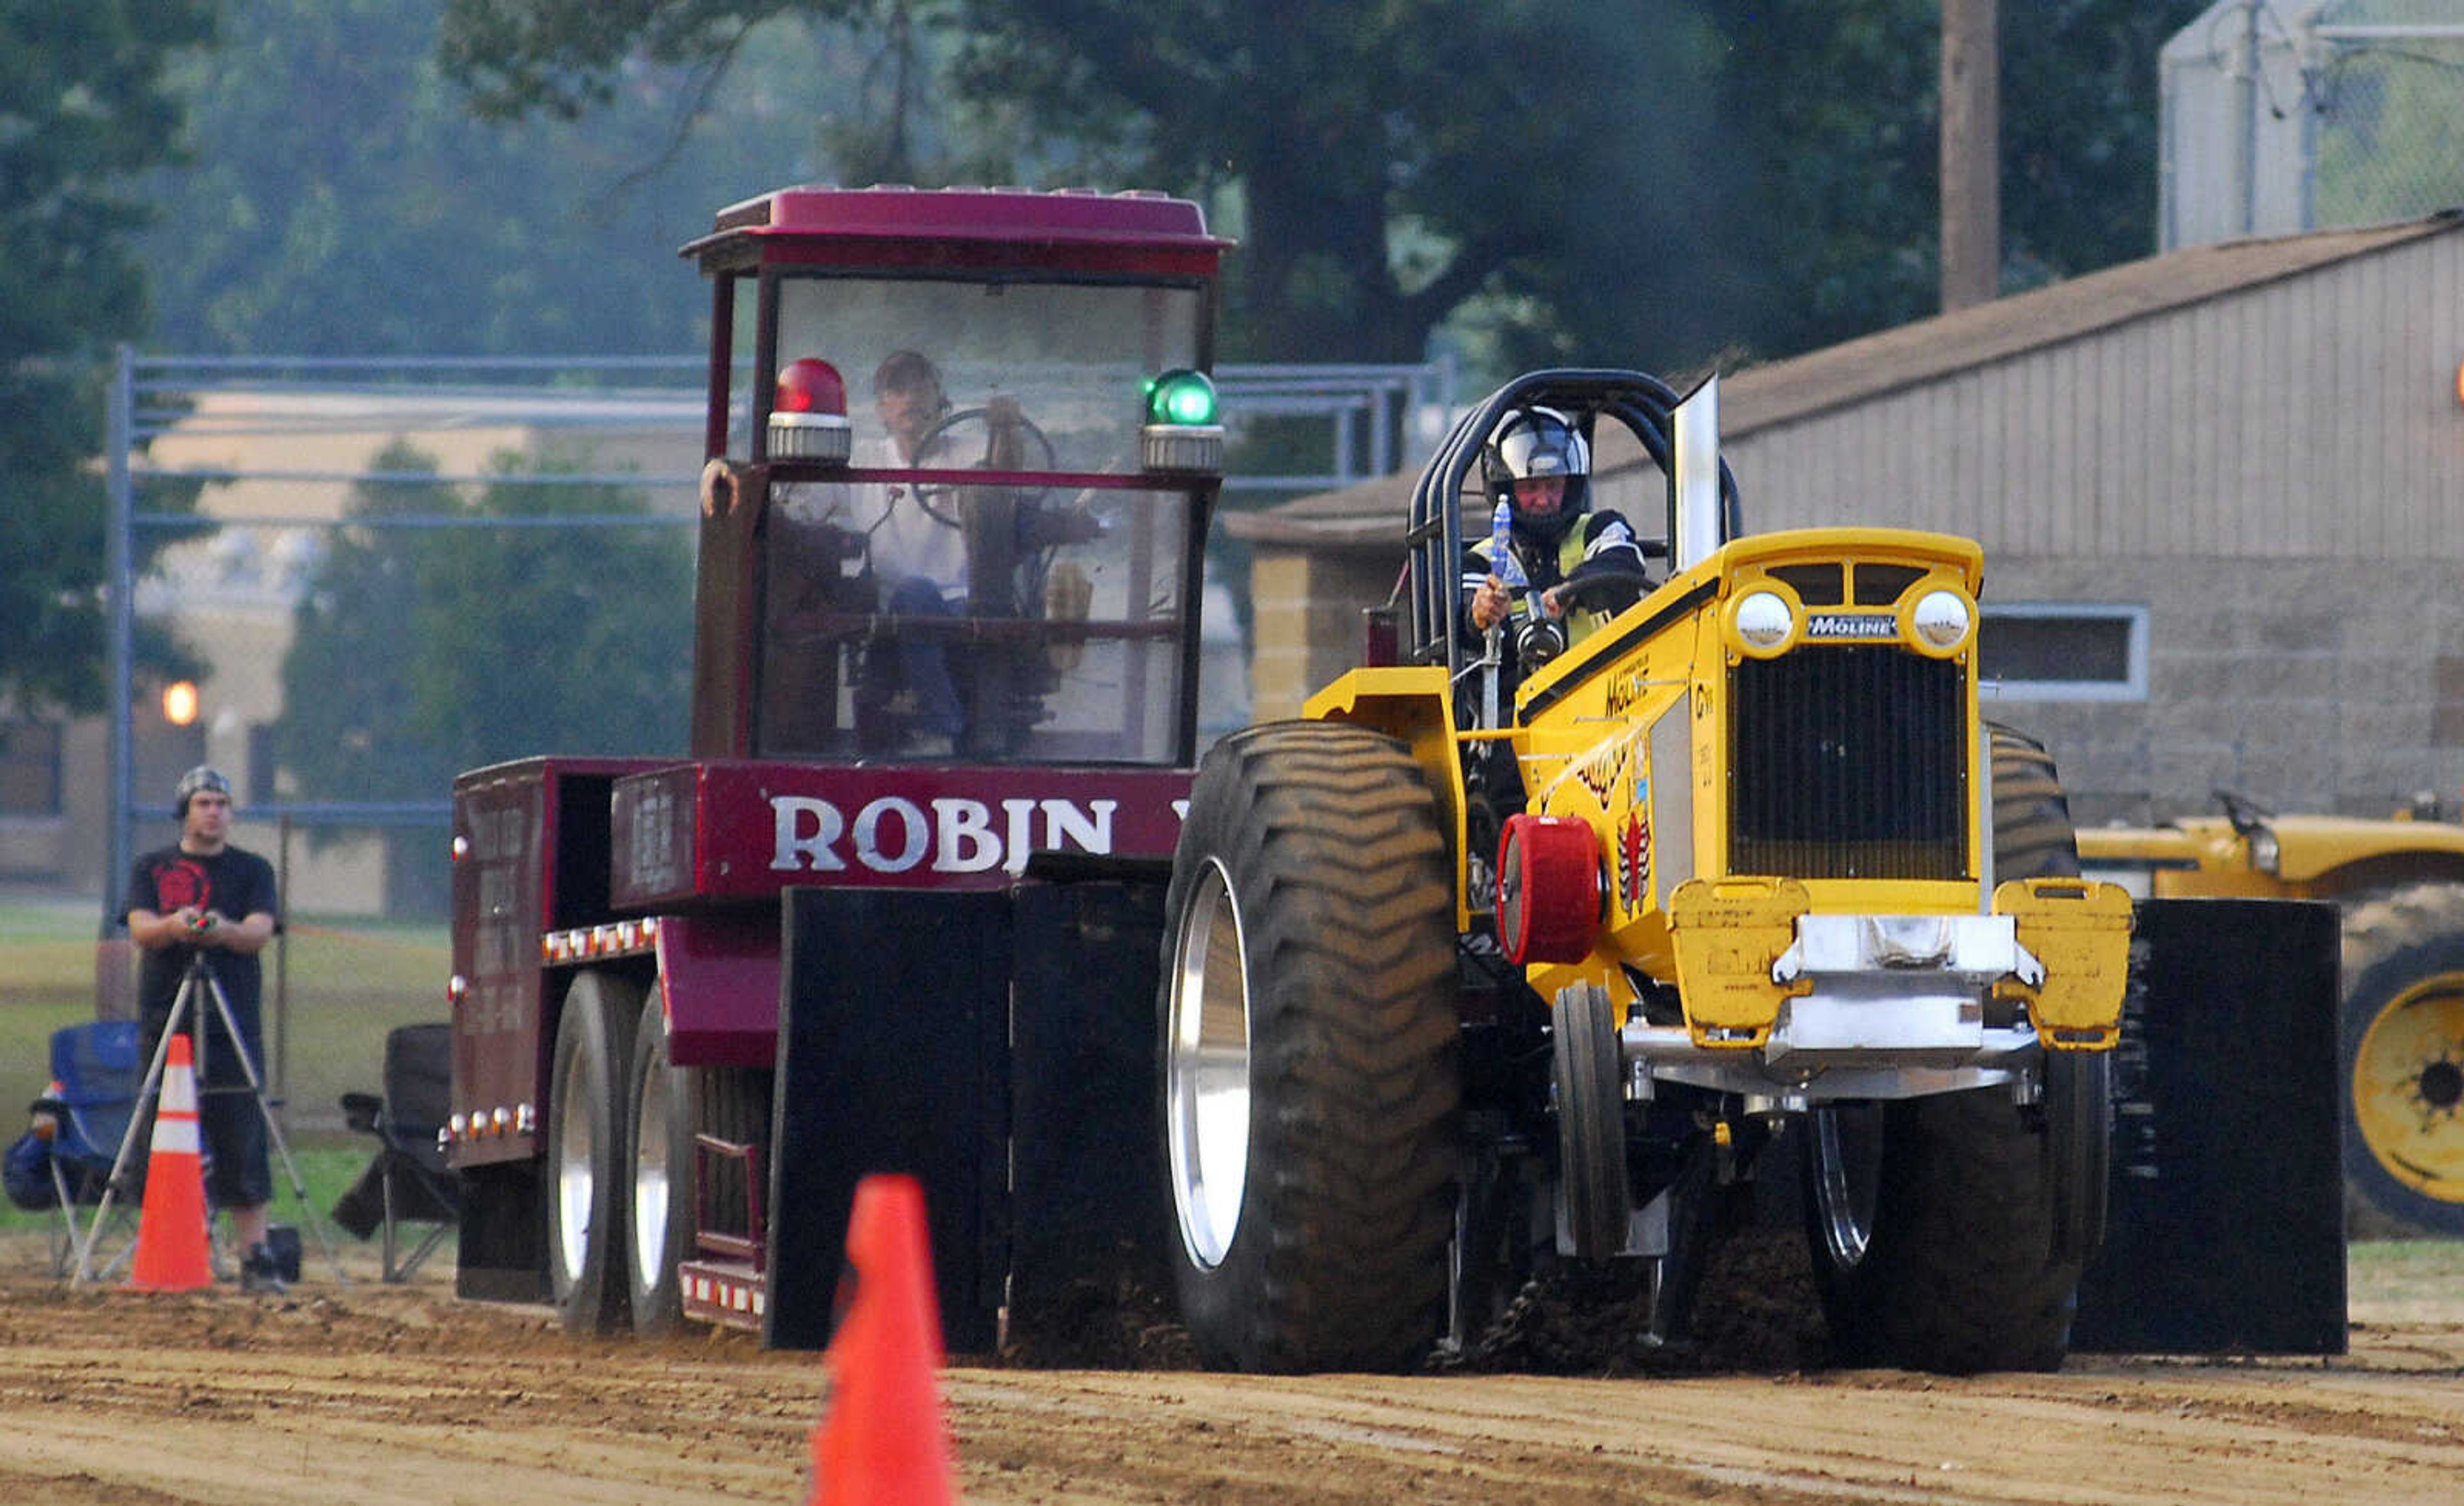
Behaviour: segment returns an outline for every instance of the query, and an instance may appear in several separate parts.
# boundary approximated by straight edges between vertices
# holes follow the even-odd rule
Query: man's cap
[[[213,767],[202,764],[191,768],[182,775],[175,788],[174,807],[177,815],[184,819],[191,797],[202,791],[210,791],[230,797],[231,786],[226,776]]]

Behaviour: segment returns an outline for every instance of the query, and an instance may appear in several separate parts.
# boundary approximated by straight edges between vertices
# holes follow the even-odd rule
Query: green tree
[[[439,481],[395,482],[362,480],[343,508],[346,525],[331,531],[307,589],[294,609],[294,634],[281,670],[283,715],[273,730],[274,756],[303,798],[389,801],[436,798],[456,772],[432,730],[420,726],[407,692],[422,646],[410,631],[431,548],[424,534],[347,524],[416,518],[452,518],[465,511],[451,488]],[[381,473],[434,473],[434,460],[406,442],[397,441],[376,455],[370,470]]]
[[[1745,286],[1737,339],[1756,355],[1783,356],[1938,312],[1939,0],[1705,0],[1705,9],[1727,45],[1719,121],[1736,158],[1729,197],[1730,274]],[[2157,53],[2164,40],[2205,8],[2201,0],[2035,0],[2000,7],[2003,287],[2011,292],[2151,254],[2155,250]]]
[[[1472,298],[1533,300],[1569,353],[1664,343],[1694,321],[1690,306],[1673,296],[1689,255],[1688,162],[1700,148],[1708,37],[1679,0],[1645,0],[1619,8],[1572,7],[1530,0],[1433,0],[1368,7],[1222,0],[1158,6],[1125,0],[972,0],[962,8],[971,30],[956,76],[970,97],[1014,99],[1040,131],[1094,144],[1141,174],[1225,198],[1242,237],[1229,344],[1259,359],[1420,360],[1430,330]],[[1621,276],[1605,285],[1593,275],[1614,264]]]
[[[1721,348],[1779,356],[1932,312],[1936,286],[1939,0],[1650,0],[1600,9],[1504,0],[1399,0],[1374,6],[1221,0],[641,0],[611,9],[572,0],[450,0],[443,41],[446,69],[489,112],[577,115],[617,95],[638,56],[723,78],[765,20],[799,13],[901,36],[933,27],[926,102],[958,140],[967,111],[1024,133],[1012,163],[1026,181],[1133,180],[1204,195],[1243,244],[1227,306],[1227,351],[1255,358],[1419,359],[1431,330],[1448,326],[1502,366],[1564,359],[1679,366]],[[2201,0],[2035,0],[2002,7],[2006,285],[2015,289],[2148,253],[2153,245],[2156,49]],[[964,151],[916,161],[916,181],[948,181]]]
[[[295,614],[295,636],[283,667],[284,714],[274,734],[280,770],[304,799],[401,800],[435,798],[458,771],[534,753],[681,754],[689,712],[692,578],[687,532],[654,517],[637,490],[601,482],[559,480],[578,474],[573,461],[505,455],[491,463],[492,478],[468,501],[445,482],[363,481],[346,509],[349,522],[336,531]],[[434,471],[431,458],[396,444],[374,462],[376,472]]]
[[[600,484],[552,484],[555,475],[575,473],[573,462],[553,459],[532,466],[502,456],[471,512],[508,522],[507,528],[444,530],[426,545],[409,631],[420,645],[406,686],[413,721],[458,770],[536,753],[682,756],[689,723],[693,632],[692,530],[654,517],[637,491]],[[639,518],[640,523],[559,523],[578,518]]]
[[[101,593],[106,507],[99,471],[109,346],[143,333],[148,314],[143,265],[133,247],[152,210],[134,188],[140,174],[175,157],[181,115],[163,79],[174,55],[210,39],[212,7],[204,0],[0,0],[0,696],[19,708],[99,709],[104,692],[105,612]],[[165,670],[190,667],[162,639],[148,638],[148,661]],[[148,500],[167,511],[185,505],[188,495],[173,489]]]
[[[671,353],[698,347],[707,307],[676,248],[708,229],[715,207],[821,170],[820,143],[843,111],[829,101],[858,96],[874,59],[837,52],[814,27],[793,16],[762,28],[722,90],[709,91],[707,70],[636,65],[584,127],[549,118],[508,122],[473,119],[463,93],[444,80],[435,54],[445,0],[223,0],[222,46],[185,61],[172,78],[192,120],[194,164],[154,185],[167,220],[153,235],[164,339],[177,348],[262,354]]]
[[[612,9],[566,0],[449,0],[442,43],[446,70],[494,115],[538,110],[571,117],[615,97],[628,57],[720,70],[741,59],[748,25],[790,11],[834,21],[863,18],[896,36],[937,26],[948,66],[932,82],[944,118],[1004,122],[1034,144],[1011,155],[1022,175],[1063,182],[1103,177],[1175,188],[1215,200],[1243,242],[1226,330],[1231,353],[1265,359],[1419,360],[1431,326],[1476,294],[1557,299],[1568,292],[1560,248],[1578,248],[1574,266],[1620,265],[1649,283],[1690,245],[1683,203],[1649,189],[1683,157],[1706,37],[1682,0],[1647,0],[1615,13],[1520,0],[1424,0],[1371,7],[1193,0],[1174,5],[1110,0],[658,0]],[[984,157],[958,145],[915,165],[918,181],[942,181]],[[1649,322],[1689,323],[1692,301],[1669,298]]]

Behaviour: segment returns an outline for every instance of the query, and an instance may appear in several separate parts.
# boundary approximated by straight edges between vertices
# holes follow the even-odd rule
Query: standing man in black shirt
[[[266,1234],[272,1185],[262,1112],[237,1052],[244,1050],[262,1082],[259,953],[275,933],[278,909],[275,873],[265,858],[228,843],[232,814],[229,781],[219,771],[202,764],[180,777],[174,802],[182,831],[178,844],[144,854],[134,864],[123,907],[131,939],[143,952],[139,986],[140,1020],[147,1061],[152,1061],[190,963],[201,957],[228,1001],[239,1039],[234,1041],[209,993],[196,992],[181,1024],[198,1045],[200,1126],[209,1158],[207,1191],[213,1205],[228,1209],[243,1254],[240,1278],[244,1290],[280,1292],[285,1286]]]

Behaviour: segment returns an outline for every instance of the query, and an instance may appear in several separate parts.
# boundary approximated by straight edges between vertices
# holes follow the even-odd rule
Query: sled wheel
[[[2372,1211],[2410,1231],[2464,1235],[2464,886],[2423,882],[2372,897],[2351,908],[2344,918],[2342,972],[2345,985],[2340,1030],[2346,1072],[2344,1165],[2347,1185]]]
[[[746,1230],[746,1196],[739,1178],[723,1179],[705,1194],[698,1186],[697,1130],[735,1143],[766,1144],[769,1126],[767,1074],[731,1067],[679,1068],[672,1063],[666,1012],[655,985],[644,1002],[634,1037],[629,1299],[633,1328],[645,1336],[673,1331],[684,1323],[678,1265],[694,1254],[700,1207],[708,1202],[716,1228]]]
[[[632,1039],[631,1136],[629,1306],[634,1331],[646,1335],[673,1331],[682,1322],[677,1263],[691,1249],[694,1231],[693,1074],[671,1065],[666,1014],[658,986],[647,992]]]
[[[1430,1348],[1444,1316],[1458,1158],[1454,901],[1446,844],[1428,787],[1403,745],[1377,733],[1335,722],[1285,722],[1245,730],[1216,745],[1198,774],[1168,892],[1159,1009],[1160,1102],[1176,1229],[1171,1248],[1183,1320],[1207,1362],[1255,1371],[1391,1370],[1416,1363]]]
[[[1812,1115],[1807,1183],[1809,1243],[1836,1350],[1844,1362],[1954,1372],[2055,1369],[2064,1357],[2084,1259],[2101,1236],[2109,1162],[2110,1069],[2104,1058],[2057,1052],[2048,1062],[2043,1101],[2022,1110],[2001,1087],[1881,1103],[1826,1104]],[[2043,748],[2004,729],[1992,728],[1995,880],[2077,874],[2076,847],[2065,799]]]
[[[627,1069],[639,989],[614,974],[594,970],[577,976],[566,996],[555,1041],[548,1122],[547,1225],[552,1297],[567,1329],[587,1334],[614,1333],[627,1328],[626,1272],[627,1154],[624,1113],[629,1086]]]
[[[1605,987],[1584,983],[1561,991],[1552,1015],[1553,1068],[1559,1128],[1560,1180],[1573,1256],[1603,1261],[1617,1255],[1625,1246],[1632,1200],[1627,1177],[1622,1063],[1616,1014]]]

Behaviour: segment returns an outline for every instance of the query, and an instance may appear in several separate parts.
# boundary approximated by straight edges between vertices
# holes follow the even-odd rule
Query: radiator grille
[[[1842,565],[1835,562],[1815,565],[1784,565],[1771,568],[1771,574],[1788,585],[1796,592],[1801,603],[1809,607],[1840,605],[1844,600]]]
[[[1962,666],[1955,660],[1934,660],[1893,646],[1811,647],[1770,660],[1746,660],[1731,672],[1729,872],[1812,878],[1957,879],[1971,875],[1967,850],[1969,736]]]

